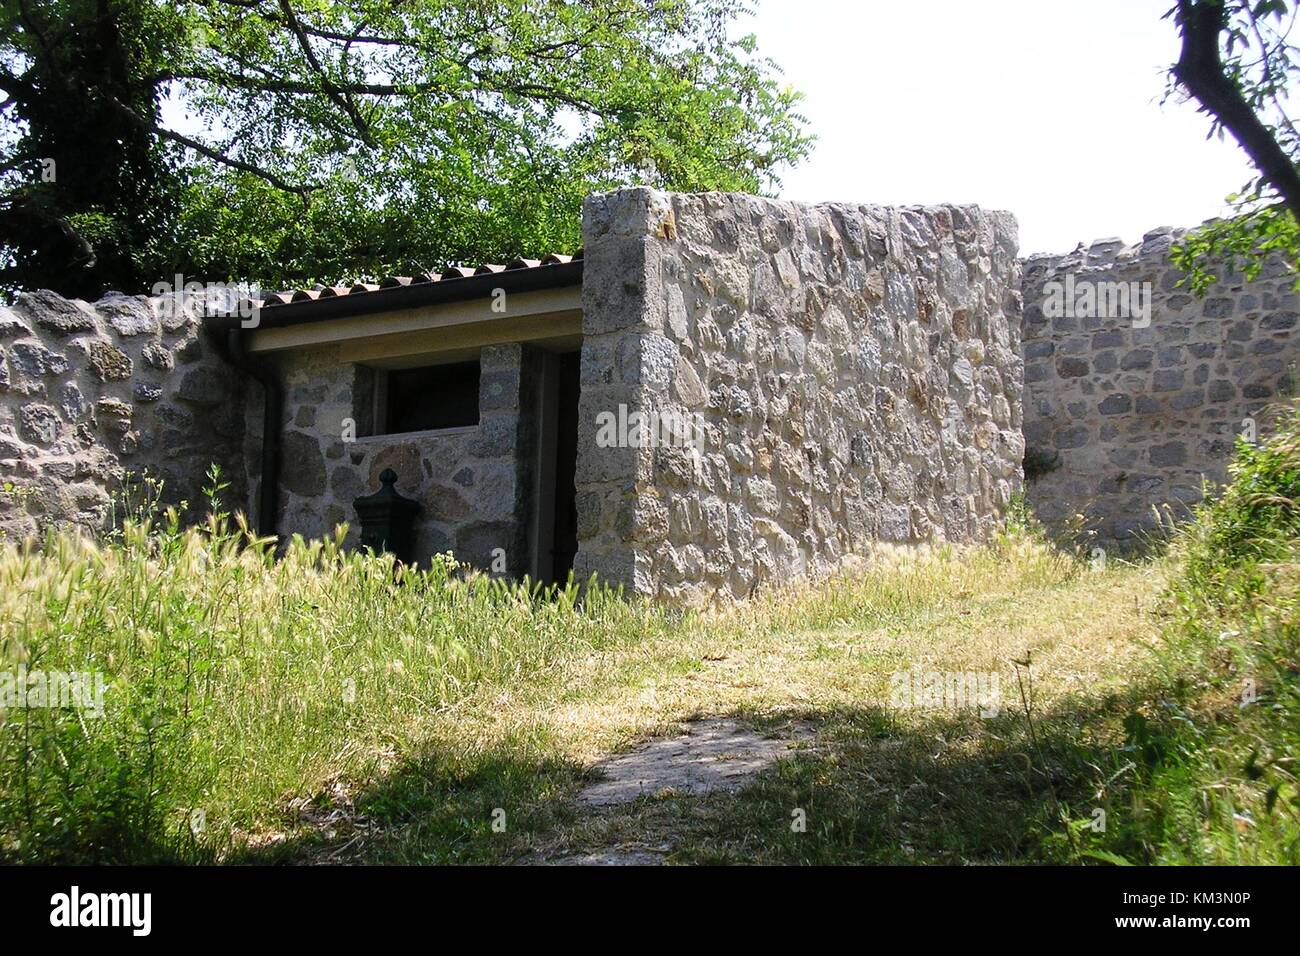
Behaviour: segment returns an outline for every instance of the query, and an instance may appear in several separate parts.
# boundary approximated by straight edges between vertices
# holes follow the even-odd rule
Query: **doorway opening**
[[[580,379],[580,352],[570,352],[558,356],[554,480],[554,499],[551,559],[551,581],[564,583],[573,568],[578,547],[577,530],[576,490],[575,486],[578,436]]]

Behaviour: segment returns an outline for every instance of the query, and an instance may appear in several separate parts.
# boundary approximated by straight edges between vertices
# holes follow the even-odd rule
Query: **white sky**
[[[781,195],[791,200],[896,203],[970,202],[1013,212],[1019,220],[1021,252],[1066,252],[1081,242],[1116,235],[1131,243],[1156,225],[1191,226],[1223,212],[1223,199],[1250,179],[1249,165],[1232,139],[1207,141],[1208,121],[1189,103],[1161,103],[1165,69],[1177,59],[1178,39],[1173,22],[1160,19],[1174,0],[760,0],[757,16],[740,26],[758,37],[759,51],[781,64],[788,82],[807,96],[802,107],[819,139],[806,163],[784,173]]]

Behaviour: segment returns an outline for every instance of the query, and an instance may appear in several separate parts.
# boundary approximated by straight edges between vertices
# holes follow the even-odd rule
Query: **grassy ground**
[[[394,754],[394,771],[360,788],[352,805],[370,827],[356,836],[355,851],[364,859],[406,862],[444,861],[452,853],[476,861],[532,861],[613,848],[667,848],[669,862],[761,862],[1026,861],[1058,852],[1042,845],[1044,836],[1060,829],[1049,778],[1036,770],[1027,749],[1013,661],[1032,654],[1035,718],[1075,737],[1085,716],[1090,736],[1113,736],[1128,711],[1123,686],[1154,662],[1141,643],[1151,635],[1150,609],[1162,585],[1159,567],[1127,567],[1096,574],[1024,540],[999,551],[886,558],[864,574],[846,576],[803,596],[783,595],[730,615],[692,620],[660,636],[575,660],[560,672],[507,695],[485,688],[429,722],[428,736],[409,757]],[[592,761],[697,717],[730,715],[780,736],[810,724],[817,738],[794,745],[775,772],[738,795],[649,797],[623,809],[583,810],[570,801]],[[1002,713],[989,721],[966,711],[891,708],[890,675],[915,666],[928,671],[998,673]],[[491,832],[492,810],[505,809],[506,832]],[[805,810],[805,832],[791,831],[795,809]]]
[[[824,584],[774,593],[727,612],[674,614],[599,594],[536,595],[481,578],[459,580],[446,565],[395,577],[390,563],[343,553],[333,542],[293,543],[281,559],[237,529],[133,525],[108,543],[51,539],[41,554],[8,546],[0,555],[0,624],[5,670],[102,670],[110,679],[102,719],[69,709],[12,709],[0,716],[0,858],[18,861],[444,862],[542,862],[595,851],[653,849],[669,862],[882,863],[1298,862],[1300,854],[1295,758],[1299,752],[1296,536],[1242,492],[1206,514],[1163,560],[1093,569],[1018,530],[987,549],[887,552]],[[583,809],[573,800],[599,759],[700,716],[728,716],[792,742],[787,757],[743,792],[696,797],[667,794],[611,809]],[[899,695],[899,675],[969,675],[999,692],[979,709]],[[1252,493],[1288,520],[1294,512],[1294,447]]]

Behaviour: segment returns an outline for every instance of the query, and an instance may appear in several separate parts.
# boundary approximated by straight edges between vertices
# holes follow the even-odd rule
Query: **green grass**
[[[794,586],[723,611],[671,612],[600,590],[542,593],[463,573],[447,560],[415,572],[323,542],[291,541],[281,555],[238,525],[183,529],[173,516],[133,522],[108,541],[51,536],[40,551],[5,544],[0,552],[0,669],[102,671],[109,678],[103,718],[65,709],[14,708],[0,716],[0,859],[23,862],[534,862],[617,847],[652,848],[669,862],[868,863],[1296,863],[1298,824],[1296,433],[1294,423],[1266,447],[1240,449],[1234,487],[1178,536],[1169,556],[1095,570],[1019,526],[986,548],[883,549],[830,581]],[[584,810],[573,800],[601,758],[702,716],[727,716],[778,736],[797,723],[815,735],[741,793],[697,797],[668,793],[610,809]],[[1000,675],[998,714],[898,706],[890,697],[891,675],[912,668]]]
[[[362,779],[379,773],[420,736],[423,722],[478,688],[513,686],[563,666],[568,657],[642,639],[668,626],[669,619],[595,590],[577,609],[575,589],[542,596],[481,577],[459,580],[445,561],[418,572],[396,573],[391,561],[344,553],[335,541],[292,541],[278,560],[268,543],[214,521],[205,529],[181,529],[173,518],[160,527],[128,523],[119,539],[104,544],[71,537],[50,537],[40,553],[7,544],[0,556],[0,617],[5,671],[101,671],[107,675],[106,714],[99,720],[72,709],[15,708],[5,714],[0,732],[0,852],[8,859],[113,862],[221,859],[283,824],[286,813],[338,779]]]
[[[1294,864],[1300,861],[1300,578],[1300,414],[1293,409],[1282,417],[1275,436],[1257,446],[1239,443],[1225,494],[1204,506],[1176,540],[1173,559],[1178,569],[1161,609],[1165,617],[1159,653],[1159,693],[1150,695],[1128,720],[1126,752],[1134,766],[1131,807],[1124,824],[1107,842],[1113,851],[1131,859],[1161,863],[1232,864]]]

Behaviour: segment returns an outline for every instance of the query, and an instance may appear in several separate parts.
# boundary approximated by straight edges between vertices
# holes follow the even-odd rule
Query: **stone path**
[[[755,776],[789,753],[793,742],[811,738],[811,729],[796,725],[793,740],[763,736],[729,719],[714,718],[691,722],[686,733],[673,737],[658,738],[597,765],[604,778],[584,788],[577,798],[580,806],[603,807],[629,802],[643,795],[652,795],[667,791],[679,794],[697,795],[717,790],[735,791],[750,783]]]
[[[655,739],[596,765],[603,778],[582,789],[577,798],[578,805],[598,810],[617,808],[642,796],[659,794],[700,795],[716,791],[734,792],[752,783],[759,773],[770,768],[780,758],[794,753],[793,746],[811,741],[815,735],[808,724],[796,723],[780,737],[764,736],[731,719],[711,718],[690,722],[683,734]],[[599,866],[660,865],[671,847],[631,843],[542,861],[549,865]]]

